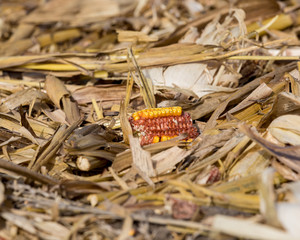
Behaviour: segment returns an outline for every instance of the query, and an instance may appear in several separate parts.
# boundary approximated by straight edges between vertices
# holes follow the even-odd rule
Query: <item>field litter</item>
[[[120,240],[141,239],[300,239],[298,220],[300,213],[300,80],[299,43],[300,5],[295,1],[246,1],[186,0],[182,1],[120,0],[73,0],[27,1],[9,0],[0,4],[0,167],[1,239],[116,239]],[[151,113],[160,109],[180,109],[180,116],[164,115],[162,119],[191,119],[198,132],[191,140],[186,132],[178,132],[168,123],[176,133],[163,129],[173,136],[166,139],[162,132],[153,143],[141,144],[142,134],[138,136],[136,129],[132,129],[133,114],[148,108]]]

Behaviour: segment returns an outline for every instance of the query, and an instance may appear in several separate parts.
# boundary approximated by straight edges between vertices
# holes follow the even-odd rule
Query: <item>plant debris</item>
[[[120,240],[139,239],[300,239],[298,220],[300,213],[300,91],[299,34],[300,14],[298,1],[280,0],[251,1],[199,0],[167,1],[141,0],[71,0],[27,1],[9,0],[0,4],[0,203],[0,239],[116,239]]]

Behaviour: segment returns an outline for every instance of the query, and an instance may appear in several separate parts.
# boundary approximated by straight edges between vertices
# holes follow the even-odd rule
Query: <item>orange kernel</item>
[[[169,140],[168,139],[168,137],[164,135],[161,137],[161,142]]]
[[[152,143],[158,143],[160,140],[161,139],[157,136],[154,136],[153,139]]]
[[[150,119],[152,119],[154,116],[153,111],[150,111],[148,114]]]
[[[165,114],[166,116],[170,116],[170,113],[168,108],[165,108]]]
[[[143,111],[142,113],[142,117],[147,119],[149,117],[149,113],[147,111]]]

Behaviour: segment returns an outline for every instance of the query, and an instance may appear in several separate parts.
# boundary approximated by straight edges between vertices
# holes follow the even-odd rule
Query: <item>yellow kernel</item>
[[[166,113],[165,109],[162,109],[161,111],[161,115],[162,117],[166,116]]]
[[[154,143],[158,143],[160,140],[161,139],[157,136],[154,136],[153,139],[152,143],[153,142]]]
[[[170,113],[168,108],[165,108],[165,110],[166,116],[170,116]]]
[[[168,137],[164,135],[161,137],[161,142],[169,140],[168,139]]]
[[[140,119],[140,117],[138,116],[136,116],[132,118],[136,121]]]
[[[179,117],[182,113],[182,109],[183,108],[179,107],[177,109],[177,114]]]
[[[170,140],[172,138],[169,136],[167,136],[167,140]]]
[[[175,115],[172,108],[169,108],[169,112],[170,116],[174,116]]]
[[[154,110],[153,113],[153,117],[156,118],[158,117],[158,111]]]
[[[140,117],[142,117],[143,113],[142,111],[139,111],[137,112]]]
[[[149,117],[149,113],[147,111],[143,111],[142,116],[142,117],[147,119]]]
[[[153,111],[150,111],[148,114],[150,119],[152,119],[154,116]]]
[[[157,112],[158,117],[161,117],[162,115],[161,111],[160,110],[158,111]]]

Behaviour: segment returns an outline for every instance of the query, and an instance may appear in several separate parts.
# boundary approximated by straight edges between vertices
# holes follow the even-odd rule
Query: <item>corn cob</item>
[[[143,145],[165,141],[178,136],[179,134],[186,133],[188,134],[188,137],[184,140],[191,141],[196,138],[199,134],[196,127],[193,126],[191,116],[187,113],[183,113],[181,107],[170,107],[168,108],[158,108],[146,109],[133,113],[129,120],[129,121],[134,132],[138,134],[140,138],[140,143],[143,147]]]

